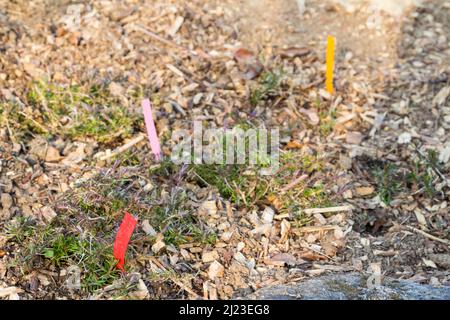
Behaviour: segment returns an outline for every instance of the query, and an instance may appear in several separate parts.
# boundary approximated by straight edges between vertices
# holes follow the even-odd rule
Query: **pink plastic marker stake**
[[[142,101],[142,105],[144,116],[144,118],[147,130],[149,140],[151,148],[156,160],[159,161],[161,160],[161,151],[159,139],[156,130],[152,114],[151,104],[149,99],[145,99]]]

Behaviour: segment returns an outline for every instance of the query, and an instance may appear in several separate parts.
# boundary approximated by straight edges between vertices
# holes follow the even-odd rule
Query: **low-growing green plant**
[[[397,171],[397,167],[393,164],[390,163],[385,165],[381,168],[376,168],[373,172],[374,177],[375,177],[378,188],[378,194],[380,198],[385,204],[389,205],[393,199],[396,194],[401,190],[402,185],[402,181],[399,177]]]
[[[27,218],[22,216],[19,216],[6,224],[6,235],[9,239],[17,242],[18,243],[22,243],[26,239],[31,236],[35,234],[36,228],[35,222],[31,218]]]
[[[407,176],[409,183],[416,184],[419,190],[423,188],[425,192],[429,197],[433,197],[436,193],[436,190],[434,186],[434,182],[437,177],[436,171],[442,170],[441,165],[438,160],[438,156],[436,151],[431,149],[427,153],[426,155],[420,155],[419,159],[412,164],[410,171]]]
[[[253,106],[257,106],[262,100],[266,100],[269,97],[277,94],[277,90],[281,83],[281,81],[284,75],[284,71],[282,69],[274,71],[266,71],[261,74],[259,78],[259,83],[255,88],[251,89],[250,96],[250,104]]]
[[[43,255],[59,266],[62,261],[66,261],[70,258],[78,255],[82,255],[85,249],[84,247],[85,243],[80,241],[75,237],[71,235],[59,235],[50,241],[49,246],[43,250]]]
[[[0,104],[0,124],[10,129],[9,133],[14,135],[13,139],[23,140],[39,134],[46,139],[50,139],[55,136],[66,136],[73,139],[94,138],[98,143],[109,144],[116,140],[129,137],[134,132],[134,127],[139,124],[137,115],[132,113],[116,99],[112,97],[106,87],[97,85],[87,86],[75,85],[63,86],[42,81],[38,81],[31,84],[28,90],[25,104],[19,104],[11,102],[4,102]]]

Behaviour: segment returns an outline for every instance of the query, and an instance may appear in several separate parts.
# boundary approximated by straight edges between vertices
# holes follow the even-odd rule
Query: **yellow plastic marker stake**
[[[334,91],[333,84],[334,60],[335,42],[335,38],[332,36],[328,36],[327,42],[326,61],[326,89],[331,95]]]

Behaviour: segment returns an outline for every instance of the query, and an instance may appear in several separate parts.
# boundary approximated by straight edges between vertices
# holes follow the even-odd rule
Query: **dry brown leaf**
[[[252,52],[244,48],[240,48],[234,53],[234,57],[238,63],[240,67],[245,73],[246,79],[253,79],[259,75],[263,71],[264,67],[260,61],[256,58]]]
[[[325,260],[327,260],[328,259],[324,256],[313,251],[303,251],[305,252],[300,252],[300,255],[299,253],[300,258],[310,261]]]
[[[271,195],[267,197],[267,199],[271,204],[274,208],[278,210],[279,209],[282,207],[282,203],[275,195]]]
[[[292,140],[294,141],[289,141],[286,146],[287,149],[301,149],[304,145],[304,144],[296,140]]]
[[[291,47],[289,48],[285,49],[279,53],[282,58],[288,58],[303,57],[309,54],[311,51],[310,49],[303,47]]]

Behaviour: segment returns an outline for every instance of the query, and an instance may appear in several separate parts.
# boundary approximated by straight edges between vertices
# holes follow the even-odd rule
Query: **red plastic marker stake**
[[[114,256],[118,261],[116,268],[121,269],[119,270],[125,271],[124,268],[125,256],[128,245],[130,239],[137,222],[135,218],[126,211],[123,219],[115,239],[114,248]]]

